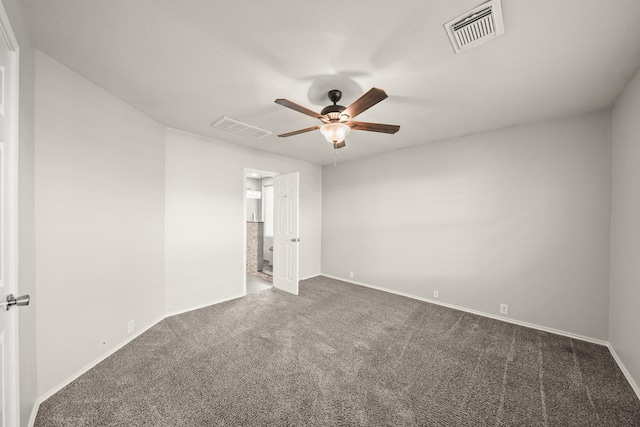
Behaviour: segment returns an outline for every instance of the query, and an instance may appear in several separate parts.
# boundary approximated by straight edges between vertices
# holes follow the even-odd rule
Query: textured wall
[[[511,318],[603,340],[608,336],[609,267],[610,247],[611,125],[610,112],[602,112],[536,124],[519,126],[392,152],[338,165],[323,167],[322,272],[344,278],[354,271],[354,280],[431,299],[433,290],[439,290],[440,301],[497,315],[500,303],[509,304]]]
[[[254,274],[262,269],[263,253],[263,223],[255,222],[246,222],[246,271],[250,274]]]
[[[613,166],[612,265],[610,320],[610,341],[637,384],[640,384],[640,334],[637,329],[640,324],[640,311],[638,307],[640,300],[640,116],[640,74],[636,74],[635,78],[630,81],[614,107],[613,118]]]

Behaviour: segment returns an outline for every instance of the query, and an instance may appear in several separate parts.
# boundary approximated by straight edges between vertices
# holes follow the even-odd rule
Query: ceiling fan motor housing
[[[339,121],[346,121],[349,119],[347,115],[341,114],[346,108],[346,107],[338,105],[329,106],[324,108],[321,112],[322,115],[325,116],[328,122]]]
[[[341,100],[342,95],[342,91],[335,89],[328,92],[328,98],[333,104],[322,109],[321,115],[326,116],[329,122],[338,121],[345,118],[341,118],[340,114],[347,108],[336,103]]]

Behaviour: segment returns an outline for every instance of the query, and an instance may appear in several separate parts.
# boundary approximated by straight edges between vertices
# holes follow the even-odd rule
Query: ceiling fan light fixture
[[[280,137],[287,137],[301,134],[319,129],[327,141],[331,143],[336,150],[345,147],[345,139],[352,129],[359,131],[364,131],[394,134],[399,130],[401,126],[376,123],[372,123],[353,121],[355,117],[388,97],[384,90],[377,88],[372,88],[347,107],[342,106],[337,104],[343,94],[338,90],[332,90],[328,92],[329,100],[334,103],[324,108],[318,113],[284,98],[275,99],[275,103],[319,120],[323,124],[277,135]]]
[[[325,137],[327,141],[333,144],[338,144],[344,141],[346,137],[350,132],[351,128],[347,125],[343,123],[338,122],[334,122],[323,125],[320,129],[321,132]]]

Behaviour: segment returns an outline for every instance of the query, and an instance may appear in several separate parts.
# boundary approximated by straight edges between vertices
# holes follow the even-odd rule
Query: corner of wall
[[[640,320],[640,313],[637,308],[637,302],[640,298],[640,288],[636,285],[640,279],[640,269],[637,262],[640,251],[640,229],[637,224],[637,218],[640,214],[640,204],[637,195],[640,190],[640,174],[637,165],[640,160],[640,148],[637,143],[640,133],[640,122],[636,119],[640,114],[640,71],[636,70],[635,74],[628,81],[612,108],[612,184],[611,195],[612,199],[611,220],[611,264],[609,326],[609,340],[612,353],[639,397],[638,386],[640,379],[640,343],[637,338],[637,325]]]

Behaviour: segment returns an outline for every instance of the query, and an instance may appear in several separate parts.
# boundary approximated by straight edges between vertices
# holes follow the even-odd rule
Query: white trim
[[[6,289],[19,295],[18,238],[19,234],[18,215],[19,198],[18,171],[19,160],[18,156],[19,148],[19,48],[18,42],[3,4],[0,1],[0,35],[5,42],[10,53],[9,58],[9,63],[5,70],[6,95],[3,101],[4,106],[7,134],[3,159],[6,158],[6,193],[2,209],[8,206],[5,219],[6,245],[1,256],[6,256],[7,263],[3,269],[3,278],[5,282]],[[13,372],[9,374],[10,390],[5,390],[5,397],[7,404],[13,407],[5,412],[11,417],[4,420],[10,425],[14,424],[19,425],[21,412],[20,397],[19,317],[15,310],[8,322],[8,327],[13,329],[12,333],[8,335],[6,344],[12,353],[10,362]]]
[[[616,363],[639,399],[640,399],[640,387],[635,381],[615,350],[613,346],[609,342],[564,331],[539,325],[498,316],[483,312],[463,307],[405,293],[389,289],[331,275],[323,273],[322,276],[349,283],[390,293],[422,301],[490,318],[551,333],[575,339],[605,346],[608,348]]]
[[[322,274],[320,273],[313,275],[298,279],[300,280],[298,281],[301,281],[311,279],[315,277],[322,276]],[[328,275],[327,277],[329,277]]]
[[[245,167],[243,170],[242,186],[243,202],[243,243],[242,251],[243,255],[243,259],[242,263],[243,267],[243,296],[247,296],[247,283],[246,278],[247,274],[247,221],[246,223],[247,215],[247,199],[245,194],[246,186],[247,176],[249,169]]]
[[[39,408],[39,405],[48,399],[95,366],[117,352],[136,338],[141,335],[164,319],[164,316],[155,320],[148,326],[129,336],[111,349],[83,367],[60,382],[38,398],[36,404]]]
[[[0,1],[0,34],[4,39],[9,49],[13,52],[17,52],[19,49],[19,45],[17,39],[10,23],[10,21],[5,9],[2,3]]]
[[[224,302],[243,297],[245,295],[240,295],[219,300],[213,302],[182,310],[168,313],[152,322],[149,326],[128,337],[110,350],[63,380],[37,399],[34,405],[28,425],[33,427],[38,413],[39,407],[42,403],[98,364],[114,354],[135,339],[166,318]]]
[[[640,399],[640,389],[637,385],[613,348],[610,343],[595,339],[533,324],[500,317],[478,311],[409,294],[338,277],[331,275],[322,273],[300,280],[306,280],[315,277],[322,276],[337,280],[402,296],[482,316],[540,330],[581,340],[607,346],[619,367]],[[239,298],[246,296],[244,295],[237,296],[220,300],[188,309],[167,313],[164,317],[159,319],[146,328],[129,337],[107,353],[101,356],[61,382],[42,396],[38,398],[33,408],[29,422],[29,427],[33,427],[40,405],[49,398],[102,361],[109,357],[136,338],[164,319],[191,311]]]
[[[611,343],[606,344],[618,366],[624,375],[639,399],[640,399],[640,388],[631,375],[615,350]]]
[[[30,427],[34,427],[35,423],[40,404],[44,400],[38,399],[34,404],[29,420],[28,426]]]
[[[378,290],[406,297],[434,304],[462,311],[477,315],[494,319],[506,322],[547,332],[601,345],[608,346],[609,343],[605,341],[568,332],[535,324],[499,316],[451,304],[406,293],[368,284],[323,273],[323,276],[353,284]]]
[[[239,294],[238,295],[227,298],[222,299],[213,301],[203,304],[184,309],[173,311],[165,314],[165,318],[174,316],[188,312],[207,307],[236,299],[246,296],[247,295]]]

